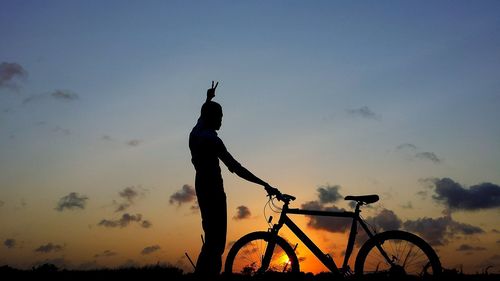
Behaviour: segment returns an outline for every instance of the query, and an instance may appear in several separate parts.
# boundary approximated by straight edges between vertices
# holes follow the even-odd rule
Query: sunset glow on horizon
[[[192,272],[186,253],[195,261],[201,248],[201,220],[194,191],[194,173],[187,137],[195,124],[211,80],[220,81],[214,100],[223,106],[224,116],[219,136],[236,159],[258,177],[296,198],[291,208],[351,211],[352,206],[342,198],[348,195],[378,194],[381,200],[362,208],[362,215],[375,230],[402,229],[419,235],[436,250],[444,268],[473,273],[485,271],[500,273],[500,29],[500,1],[381,1],[371,2],[309,1],[58,1],[7,1],[1,2],[0,15],[0,141],[0,264],[25,269],[45,262],[73,269],[170,264]],[[233,243],[248,232],[268,230],[269,215],[276,224],[279,215],[269,208],[264,188],[240,179],[221,163],[228,206],[228,234],[224,259]],[[340,267],[346,247],[349,227],[346,220],[290,215],[300,228]],[[284,229],[282,235],[296,250],[302,271],[317,273],[327,270],[291,231]],[[287,256],[276,257],[280,264],[288,264]],[[348,264],[353,265],[358,243]],[[359,229],[360,239],[367,236]]]

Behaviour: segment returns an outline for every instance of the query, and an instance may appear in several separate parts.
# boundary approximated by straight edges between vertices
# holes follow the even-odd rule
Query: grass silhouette
[[[47,263],[32,268],[28,270],[17,269],[6,265],[0,267],[0,275],[3,280],[41,280],[56,281],[63,280],[80,281],[117,280],[121,281],[130,280],[195,281],[213,281],[213,278],[206,278],[189,273],[184,273],[182,269],[173,266],[163,265],[148,265],[140,267],[123,267],[112,269],[74,270],[61,269],[53,264]],[[330,273],[321,273],[317,274],[305,273],[273,273],[268,273],[256,276],[234,275],[222,275],[215,280],[228,281],[262,281],[266,280],[279,281],[290,281],[294,280],[303,281],[325,281],[340,280]],[[464,274],[454,270],[446,270],[438,280],[475,281],[496,281],[500,280],[500,274]],[[348,276],[345,280],[360,281],[368,281],[395,280],[399,281],[410,280],[418,281],[423,279],[418,278],[404,279],[399,278],[395,279],[387,279],[386,277],[368,276],[359,277],[355,276]]]

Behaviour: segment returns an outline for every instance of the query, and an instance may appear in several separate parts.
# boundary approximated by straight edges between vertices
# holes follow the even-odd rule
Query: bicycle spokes
[[[248,243],[242,247],[235,258],[233,266],[233,272],[248,275],[253,275],[257,273],[270,272],[268,271],[279,272],[286,272],[291,269],[290,265],[291,263],[289,257],[279,245],[275,245],[275,246],[268,263],[264,262],[266,249],[270,244],[264,240],[255,240]]]

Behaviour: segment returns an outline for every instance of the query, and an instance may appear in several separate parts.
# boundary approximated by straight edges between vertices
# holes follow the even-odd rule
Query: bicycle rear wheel
[[[357,256],[355,263],[355,273],[359,275],[376,275],[382,277],[395,277],[402,281],[401,277],[410,277],[405,279],[420,278],[419,280],[433,280],[440,274],[442,270],[440,261],[432,247],[419,237],[413,234],[402,231],[388,231],[376,235],[362,246]],[[378,247],[379,245],[387,255],[390,260],[383,256]]]
[[[292,247],[282,237],[276,236],[276,245],[275,245],[269,266],[264,268],[262,264],[265,252],[270,240],[273,239],[273,235],[268,232],[254,232],[241,237],[232,247],[227,256],[225,264],[225,273],[232,273],[248,275],[253,275],[266,272],[299,272],[299,268],[298,259]]]

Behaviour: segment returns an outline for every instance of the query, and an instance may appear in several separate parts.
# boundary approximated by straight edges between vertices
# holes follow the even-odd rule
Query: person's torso
[[[214,130],[203,128],[199,121],[198,123],[191,132],[189,138],[189,147],[191,152],[192,162],[195,168],[198,177],[202,177],[208,180],[213,179],[222,179],[218,155],[218,143],[220,140]]]

